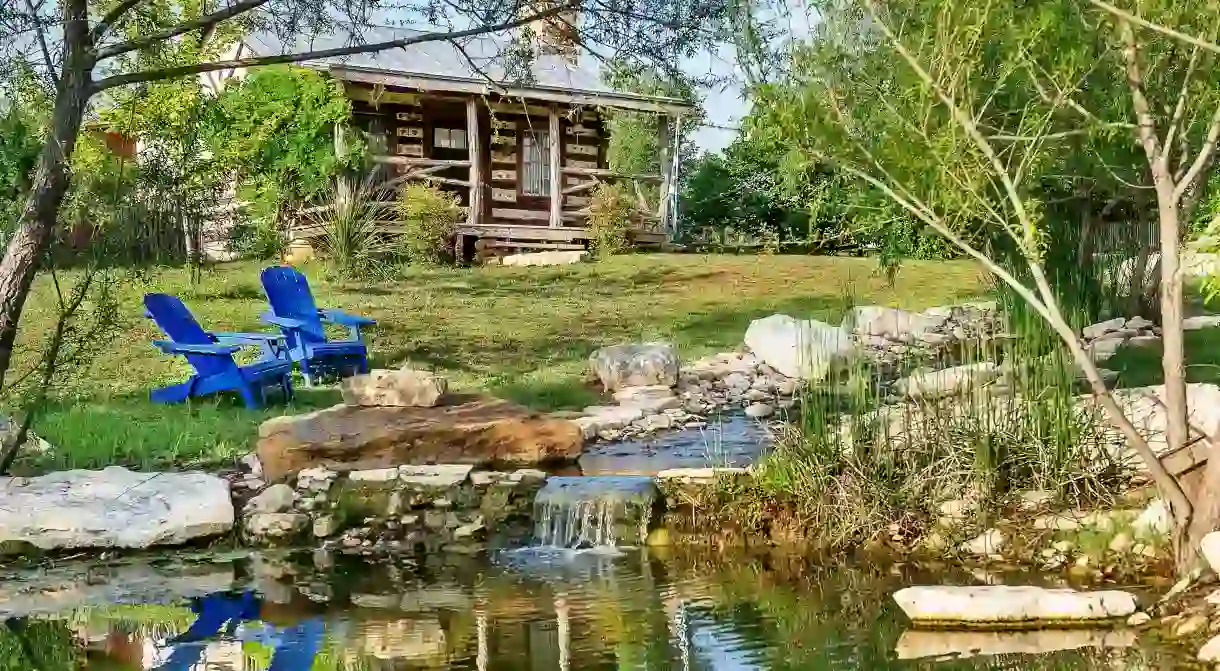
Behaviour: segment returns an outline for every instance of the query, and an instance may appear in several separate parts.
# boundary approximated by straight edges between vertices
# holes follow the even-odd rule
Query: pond
[[[408,669],[592,670],[599,669],[695,669],[717,671],[757,669],[1182,669],[1190,655],[1141,643],[1130,631],[1074,631],[1007,633],[910,632],[888,596],[901,585],[932,580],[909,569],[823,568],[801,557],[626,549],[617,553],[526,550],[485,557],[435,557],[418,561],[354,559],[318,554],[229,557],[88,569],[86,580],[66,579],[63,567],[44,572],[34,581],[4,580],[0,613],[9,617],[0,629],[0,671],[132,670],[197,671],[372,671]],[[61,583],[49,591],[45,583],[56,575]]]

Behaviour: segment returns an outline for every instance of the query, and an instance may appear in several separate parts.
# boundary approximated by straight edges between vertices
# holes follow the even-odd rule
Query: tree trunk
[[[1183,285],[1180,269],[1180,226],[1178,206],[1173,194],[1174,186],[1162,161],[1153,161],[1153,174],[1157,189],[1160,232],[1160,285],[1162,338],[1164,346],[1162,364],[1164,374],[1167,450],[1171,452],[1185,445],[1188,438],[1188,413],[1185,376],[1183,313]],[[1186,575],[1198,564],[1197,530],[1204,525],[1209,527],[1215,524],[1215,511],[1199,510],[1192,507],[1192,513],[1184,524],[1175,525],[1173,542],[1178,574]]]
[[[59,209],[70,181],[69,164],[91,90],[92,58],[85,0],[69,0],[63,3],[64,35],[64,63],[59,82],[50,130],[39,157],[32,186],[0,264],[0,389],[9,367],[22,310],[41,259],[56,225]]]

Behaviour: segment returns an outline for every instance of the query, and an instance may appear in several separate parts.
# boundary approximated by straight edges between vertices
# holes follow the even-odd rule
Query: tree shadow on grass
[[[341,401],[341,394],[336,387],[306,388],[298,383],[292,402],[285,404],[278,395],[269,396],[268,405],[261,409],[246,409],[236,396],[228,394],[171,405],[151,403],[145,395],[126,395],[94,399],[52,402],[45,407],[34,427],[35,433],[54,447],[46,454],[24,451],[14,469],[22,472],[42,472],[52,469],[83,468],[95,469],[117,464],[141,470],[211,469],[232,465],[237,457],[254,449],[259,425],[271,417],[303,413],[331,406]]]
[[[579,410],[586,407],[603,403],[604,399],[597,384],[588,382],[576,376],[566,379],[520,379],[513,382],[491,383],[488,390],[491,394],[540,411],[571,410]]]

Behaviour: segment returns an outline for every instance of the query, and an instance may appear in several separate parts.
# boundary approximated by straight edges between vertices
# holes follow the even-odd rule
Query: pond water
[[[654,475],[662,470],[674,468],[731,467],[747,467],[758,461],[770,449],[771,441],[766,427],[758,421],[738,412],[712,415],[704,428],[667,431],[639,438],[612,442],[597,442],[586,447],[578,462],[582,473],[586,475]]]
[[[8,627],[0,627],[0,670],[322,671],[373,671],[411,669],[581,670],[624,669],[733,671],[759,669],[1182,669],[1189,657],[1181,651],[1142,645],[1130,631],[1078,631],[965,634],[910,631],[888,597],[899,586],[933,579],[907,570],[824,568],[800,557],[714,554],[710,551],[623,550],[615,555],[528,549],[494,556],[372,561],[317,555],[275,555],[91,569],[89,581],[63,583],[53,592],[30,581],[21,595],[14,593],[12,575],[0,589],[10,592],[0,605]],[[1046,647],[1071,649],[1025,654]]]

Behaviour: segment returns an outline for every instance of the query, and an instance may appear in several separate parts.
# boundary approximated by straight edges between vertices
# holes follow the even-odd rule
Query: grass
[[[628,255],[595,264],[556,268],[412,269],[381,282],[347,282],[330,279],[320,266],[304,267],[319,303],[377,319],[368,336],[374,367],[396,367],[409,363],[445,373],[454,389],[487,391],[541,410],[576,409],[601,401],[598,391],[585,380],[586,359],[594,349],[609,344],[662,339],[676,344],[685,360],[738,347],[750,320],[778,312],[838,322],[851,301],[918,309],[977,298],[985,289],[974,265],[962,262],[908,262],[890,287],[872,260],[830,257],[701,255]],[[184,379],[189,370],[183,360],[162,355],[149,344],[163,334],[142,315],[141,295],[154,291],[180,295],[205,327],[214,330],[264,330],[257,317],[266,307],[257,279],[262,263],[242,262],[217,266],[192,287],[185,269],[165,268],[141,271],[124,284],[120,303],[126,322],[122,331],[89,366],[68,371],[55,390],[55,400],[35,427],[39,435],[60,448],[44,459],[22,463],[24,470],[120,464],[144,468],[213,467],[251,450],[259,423],[272,416],[328,406],[339,401],[336,389],[301,389],[294,403],[251,412],[229,397],[174,406],[153,405],[146,399],[149,389]],[[51,288],[45,279],[36,284],[23,321],[16,366],[23,370],[34,362],[32,349],[53,324]]]

